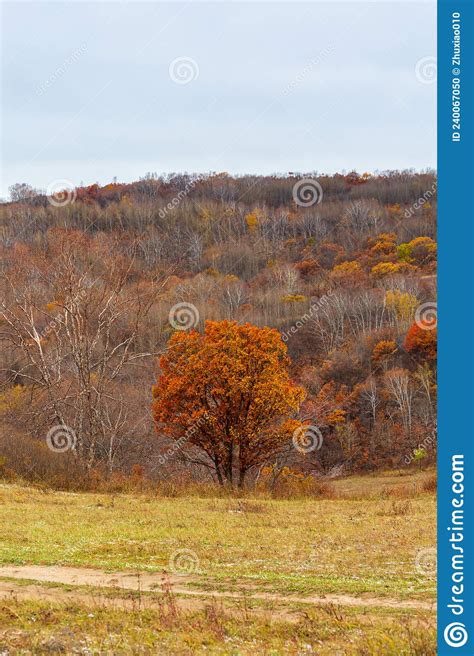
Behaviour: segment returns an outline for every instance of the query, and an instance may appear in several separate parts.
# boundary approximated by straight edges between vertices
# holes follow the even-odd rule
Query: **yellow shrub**
[[[303,302],[307,300],[307,296],[297,294],[293,295],[292,294],[288,294],[284,296],[283,295],[282,300],[283,302],[288,303]]]
[[[25,397],[26,388],[20,385],[17,385],[13,387],[0,394],[0,415],[10,411],[14,410],[20,406],[22,402]]]
[[[399,263],[382,262],[372,267],[371,274],[376,278],[381,278],[387,276],[396,274],[400,272],[401,268],[401,264]]]
[[[402,292],[398,290],[390,290],[386,292],[385,297],[387,308],[395,314],[397,318],[403,321],[408,321],[412,319],[419,304],[418,299],[413,295],[407,292]]]

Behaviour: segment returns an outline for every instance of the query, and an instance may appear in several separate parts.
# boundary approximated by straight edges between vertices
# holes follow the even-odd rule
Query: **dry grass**
[[[383,599],[435,601],[435,580],[418,572],[415,564],[418,551],[436,546],[436,502],[432,490],[432,471],[403,475],[369,476],[333,481],[334,497],[278,499],[247,495],[237,498],[213,495],[167,496],[145,493],[132,495],[58,492],[10,485],[0,486],[0,523],[9,528],[0,547],[1,564],[67,565],[121,571],[173,572],[173,556],[184,549],[196,555],[195,569],[183,584],[191,591],[252,594],[275,593],[286,600],[283,606],[300,614],[297,622],[272,621],[243,608],[235,615],[213,602],[203,611],[186,613],[174,609],[172,595],[164,595],[161,609],[142,609],[140,613],[106,608],[91,611],[80,604],[56,605],[30,601],[1,601],[0,647],[7,646],[11,653],[44,654],[56,653],[165,654],[345,654],[434,655],[434,622],[432,612],[412,611],[409,617],[393,608],[383,608]],[[361,609],[339,603],[299,608],[292,595],[332,595],[378,598],[381,604]]]
[[[320,656],[431,656],[435,654],[435,625],[433,617],[426,613],[397,614],[391,616],[383,612],[355,611],[338,607],[315,607],[309,612],[302,613],[294,623],[272,619],[271,612],[262,617],[253,615],[244,608],[232,613],[226,612],[219,603],[212,600],[204,610],[196,613],[180,612],[172,597],[164,598],[160,610],[144,610],[137,607],[133,612],[96,604],[89,606],[74,604],[63,605],[41,602],[0,601],[0,645],[2,653],[29,655],[73,654],[127,656],[134,654],[160,656],[225,655],[252,656],[316,654]]]
[[[422,488],[424,492],[436,493],[437,489],[437,475],[438,474],[434,473],[428,477],[423,481]]]
[[[332,481],[335,494],[339,497],[352,499],[357,498],[372,498],[377,499],[381,497],[388,498],[415,498],[424,492],[436,493],[436,472],[431,468],[426,470],[406,469],[391,471],[377,472],[366,475],[357,475]]]
[[[0,548],[0,563],[68,565],[116,570],[170,571],[175,554],[184,549],[192,552],[201,575],[199,585],[208,587],[251,585],[262,591],[307,594],[335,593],[367,594],[405,598],[433,598],[434,582],[421,577],[415,567],[416,554],[421,549],[436,545],[435,520],[435,497],[427,492],[407,500],[382,494],[387,481],[379,478],[379,493],[377,497],[371,476],[369,497],[360,495],[364,484],[360,479],[356,498],[274,500],[262,498],[241,498],[160,497],[149,495],[110,495],[41,491],[29,488],[6,486],[0,487],[0,522],[10,528]]]

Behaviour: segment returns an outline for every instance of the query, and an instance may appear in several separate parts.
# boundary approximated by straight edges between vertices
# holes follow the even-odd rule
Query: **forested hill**
[[[307,391],[299,418],[317,423],[324,436],[324,446],[305,457],[292,453],[278,464],[294,470],[322,473],[407,465],[416,458],[427,462],[434,457],[436,322],[436,175],[432,172],[391,171],[378,174],[255,176],[234,177],[227,174],[148,176],[134,183],[81,187],[58,183],[52,196],[21,183],[11,188],[11,201],[0,206],[3,304],[0,408],[5,434],[1,449],[9,470],[29,477],[33,456],[43,477],[66,476],[64,461],[54,464],[42,451],[47,430],[59,420],[85,436],[87,468],[129,474],[134,467],[152,477],[171,476],[181,464],[171,461],[166,471],[154,465],[168,443],[154,429],[150,413],[151,387],[158,372],[157,356],[165,350],[170,335],[181,328],[203,330],[205,321],[230,320],[278,329],[289,351],[292,378]]]

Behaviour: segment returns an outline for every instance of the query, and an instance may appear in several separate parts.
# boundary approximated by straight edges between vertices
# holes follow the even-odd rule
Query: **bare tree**
[[[393,398],[399,411],[406,434],[409,435],[411,431],[413,414],[414,386],[408,371],[404,369],[393,369],[386,372],[384,376],[386,386]]]
[[[144,322],[164,281],[156,281],[143,288],[131,276],[132,261],[122,261],[118,258],[109,259],[100,275],[81,260],[76,249],[66,248],[55,256],[53,263],[36,270],[36,282],[13,275],[5,277],[8,295],[0,310],[4,325],[1,337],[22,361],[21,369],[8,372],[33,390],[37,398],[41,399],[39,412],[35,409],[33,420],[37,433],[49,426],[67,427],[74,436],[75,451],[91,468],[100,459],[105,458],[111,471],[129,411],[128,401],[125,391],[129,376],[143,360],[154,358],[154,351],[143,352],[139,348],[139,337],[145,328]]]

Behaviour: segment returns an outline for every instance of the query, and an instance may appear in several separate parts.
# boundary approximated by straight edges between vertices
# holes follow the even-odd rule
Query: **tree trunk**
[[[240,468],[239,475],[238,485],[239,489],[242,489],[244,485],[244,482],[246,474],[247,469]]]
[[[226,468],[226,475],[227,483],[230,488],[233,488],[233,472],[234,446],[232,440],[229,445],[228,452],[228,456]]]
[[[214,460],[214,464],[217,477],[218,481],[221,486],[224,486],[224,481],[219,463],[217,457],[215,457]]]

